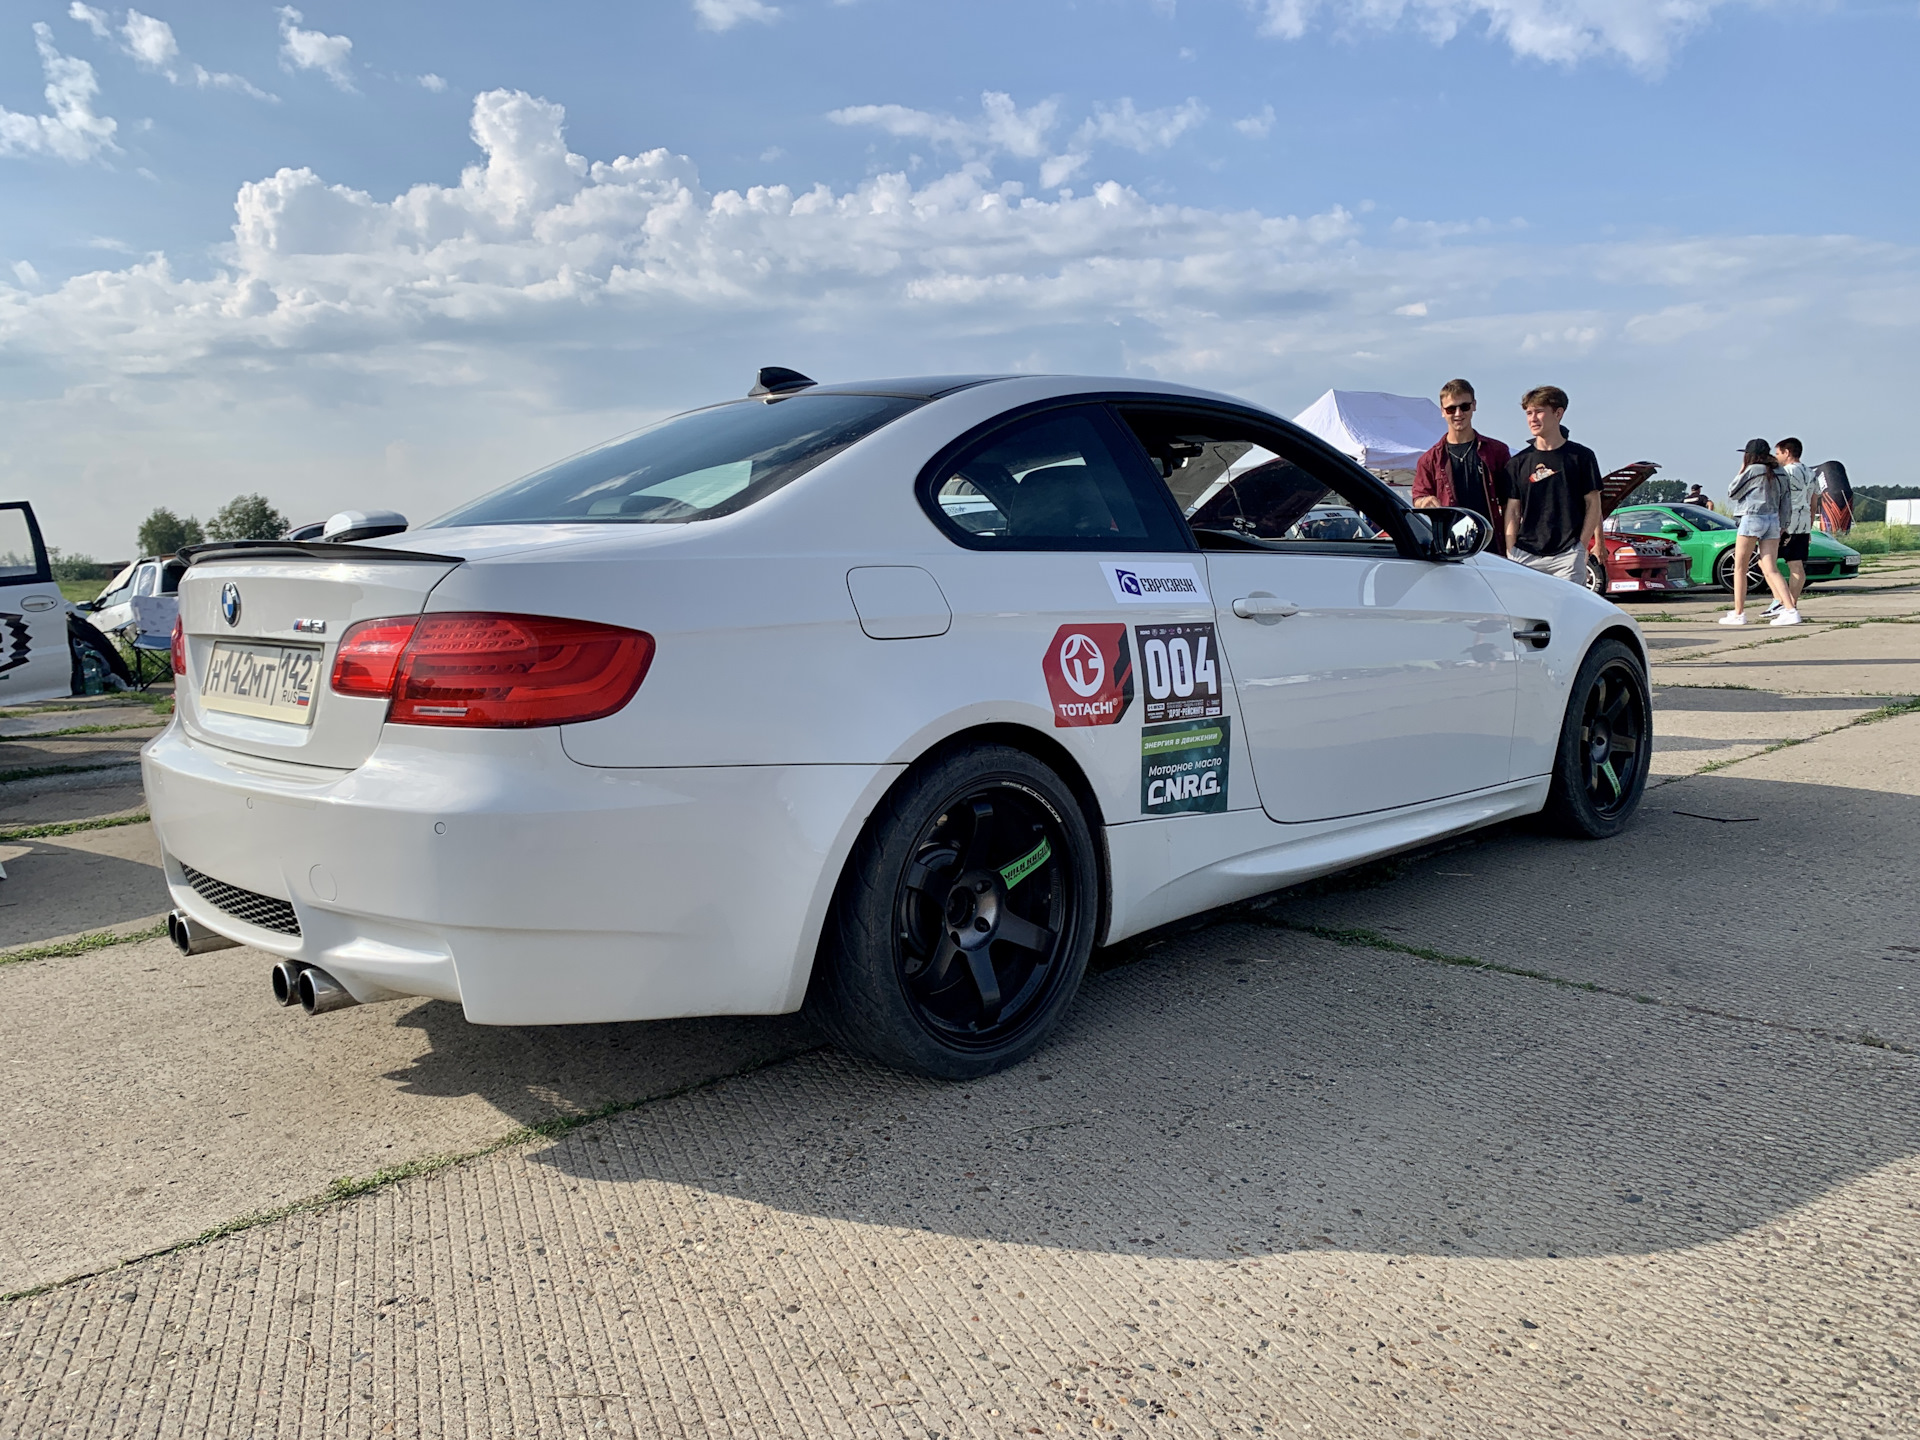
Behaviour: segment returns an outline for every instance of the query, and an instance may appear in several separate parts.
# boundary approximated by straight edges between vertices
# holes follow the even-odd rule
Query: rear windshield
[[[425,527],[553,522],[684,523],[734,513],[765,497],[925,401],[897,396],[800,394],[775,401],[745,400],[686,413],[540,470],[442,517]]]

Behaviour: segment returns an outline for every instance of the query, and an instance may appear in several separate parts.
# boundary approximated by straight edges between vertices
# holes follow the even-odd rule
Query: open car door
[[[65,697],[72,692],[73,661],[67,634],[67,606],[51,576],[49,560],[31,505],[25,502],[0,502],[0,705]]]

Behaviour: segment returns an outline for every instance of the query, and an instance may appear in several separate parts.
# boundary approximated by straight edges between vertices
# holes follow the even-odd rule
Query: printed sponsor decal
[[[1052,854],[1049,840],[1043,838],[1035,849],[1001,869],[999,873],[1008,890],[1013,889],[1023,880],[1046,864]]]
[[[1149,816],[1226,811],[1230,744],[1230,718],[1142,727],[1141,812]]]
[[[1193,564],[1170,562],[1101,562],[1101,568],[1116,602],[1124,604],[1208,603],[1210,598],[1204,582]]]
[[[1055,711],[1054,724],[1058,728],[1116,724],[1126,713],[1134,694],[1133,669],[1126,624],[1062,625],[1056,632],[1043,660],[1043,671]]]
[[[1142,720],[1147,724],[1218,717],[1224,714],[1213,623],[1135,626],[1146,697]]]

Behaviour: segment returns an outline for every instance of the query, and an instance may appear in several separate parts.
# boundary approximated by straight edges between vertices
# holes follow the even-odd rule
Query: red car
[[[1587,585],[1594,593],[1607,596],[1687,589],[1691,587],[1689,558],[1674,541],[1657,536],[1620,534],[1613,529],[1612,513],[1660,467],[1653,462],[1639,461],[1602,476],[1603,524],[1591,547],[1587,567]]]

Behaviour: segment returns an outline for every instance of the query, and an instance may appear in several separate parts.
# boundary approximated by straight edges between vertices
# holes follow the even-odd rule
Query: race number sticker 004
[[[1213,623],[1135,626],[1146,695],[1143,718],[1146,724],[1219,717],[1224,714]]]
[[[1142,727],[1141,810],[1147,816],[1222,812],[1226,810],[1230,745],[1230,718],[1223,716],[1217,719]]]
[[[1134,695],[1133,667],[1126,625],[1117,623],[1062,625],[1056,632],[1043,660],[1043,671],[1054,710],[1054,725],[1059,728],[1113,725],[1125,715]]]

